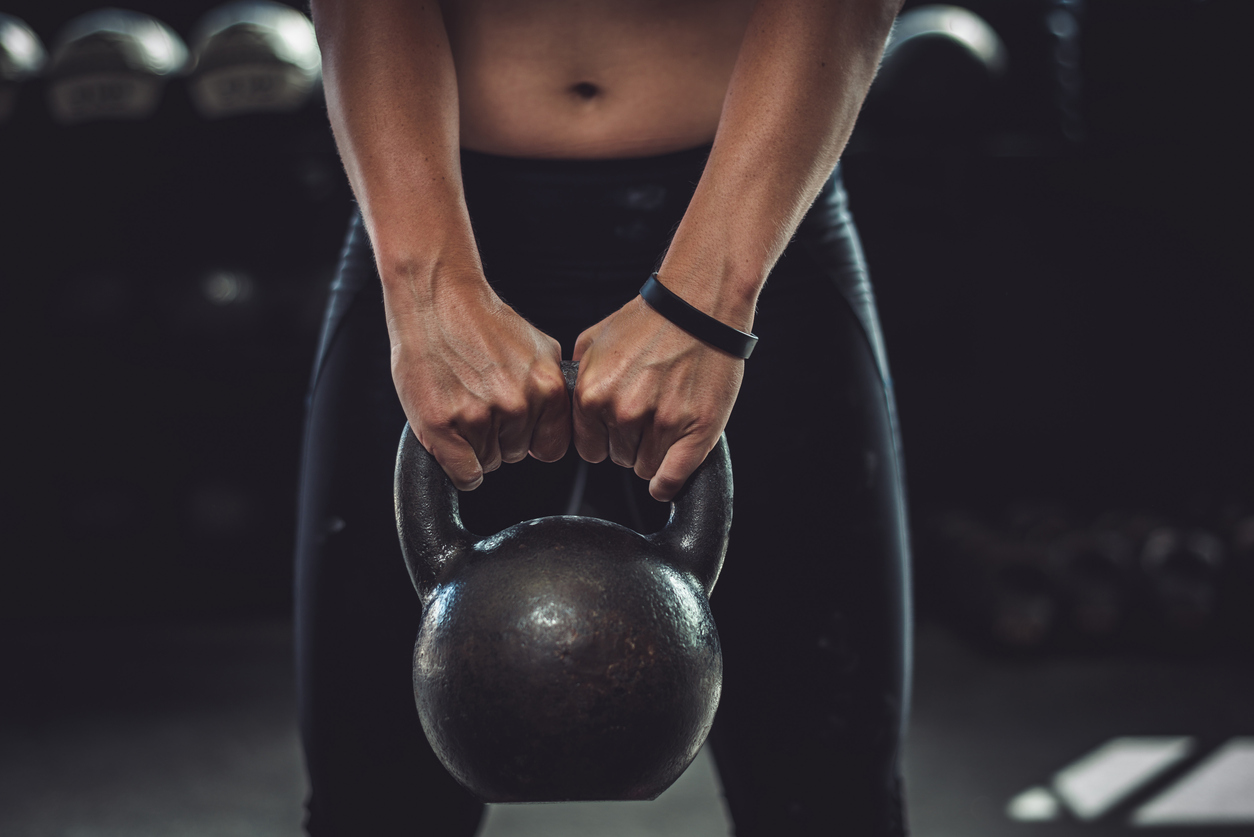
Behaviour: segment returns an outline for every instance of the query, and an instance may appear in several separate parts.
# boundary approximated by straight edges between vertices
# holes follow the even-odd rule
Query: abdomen
[[[645,156],[694,147],[712,140],[752,4],[751,0],[695,0],[691,2],[580,3],[552,0],[526,3],[494,0],[443,3],[459,85],[462,146],[473,150],[518,157],[592,158]]]

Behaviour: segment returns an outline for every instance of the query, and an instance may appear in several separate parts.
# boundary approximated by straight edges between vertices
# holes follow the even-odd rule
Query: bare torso
[[[728,85],[753,4],[752,0],[576,0],[443,0],[442,6],[457,74],[461,146],[473,150],[520,157],[620,157],[653,155],[696,146],[713,140]]]
[[[572,354],[581,363],[577,390],[568,398],[560,366],[562,346],[527,322],[495,293],[484,272],[459,175],[458,147],[517,157],[583,158],[649,156],[717,140],[659,267],[667,288],[702,313],[733,329],[751,331],[762,286],[839,158],[876,69],[901,0],[445,0],[310,0],[322,55],[328,114],[381,276],[394,382],[408,418],[459,489],[470,490],[502,462],[560,459],[573,439],[586,461],[613,460],[649,480],[653,498],[668,502],[717,441],[731,413],[746,364],[736,354],[708,345],[659,314],[638,295],[581,334]]]

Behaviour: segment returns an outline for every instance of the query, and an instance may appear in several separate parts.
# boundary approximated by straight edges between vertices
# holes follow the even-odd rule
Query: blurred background
[[[915,542],[918,670],[907,772],[916,834],[1254,833],[1254,286],[1249,251],[1250,47],[1254,6],[1246,0],[973,0],[961,7],[907,3],[843,165],[879,298],[900,409]],[[0,4],[0,352],[6,389],[0,615],[0,833],[18,835],[296,835],[304,784],[295,738],[289,635],[295,496],[304,397],[322,309],[352,199],[327,126],[311,29],[290,6],[151,0],[109,12],[86,2],[6,0]],[[714,773],[704,759],[658,804],[493,809],[484,834],[727,834]]]

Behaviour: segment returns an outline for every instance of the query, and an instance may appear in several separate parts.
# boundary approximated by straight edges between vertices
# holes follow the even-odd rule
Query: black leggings
[[[727,430],[736,484],[731,547],[711,602],[726,656],[722,699],[710,740],[738,837],[824,834],[883,835],[904,833],[898,759],[909,689],[908,543],[892,393],[869,280],[837,170],[761,293],[755,331],[760,338]],[[307,825],[311,835],[473,835],[484,807],[446,774],[425,741],[414,706],[409,667],[421,609],[402,562],[392,512],[391,484],[397,444],[405,419],[392,384],[381,290],[360,217],[353,218],[332,289],[309,397],[301,486],[296,589],[300,723],[311,787]],[[663,254],[704,167],[707,148],[639,160],[535,161],[462,153],[467,200],[488,278],[502,298],[570,353],[579,332],[629,301]],[[583,467],[573,448],[555,465],[529,459],[489,474],[479,489],[462,495],[462,515],[470,531],[488,535],[520,520],[576,510],[651,532],[662,526],[667,507],[648,498],[646,482],[611,463]],[[586,477],[582,498],[571,494],[581,467]]]

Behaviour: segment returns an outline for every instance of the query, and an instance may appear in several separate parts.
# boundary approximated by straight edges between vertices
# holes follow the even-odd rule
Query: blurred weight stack
[[[920,605],[925,612],[951,623],[987,649],[1008,654],[1139,652],[1177,655],[1254,654],[1251,614],[1254,610],[1254,505],[1231,501],[1195,519],[1183,521],[1153,514],[1115,511],[1081,515],[1058,504],[1014,504],[999,516],[954,510],[932,515],[918,533]]]
[[[321,309],[351,205],[319,96],[319,57],[308,18],[292,7],[263,1],[225,4],[150,4],[141,11],[43,6],[22,16],[49,46],[43,76],[22,80],[9,120],[1,125],[6,303],[5,371],[19,382],[18,445],[7,468],[18,559],[5,563],[0,606],[8,616],[63,618],[67,616],[281,612],[288,606],[296,472],[304,395]]]

